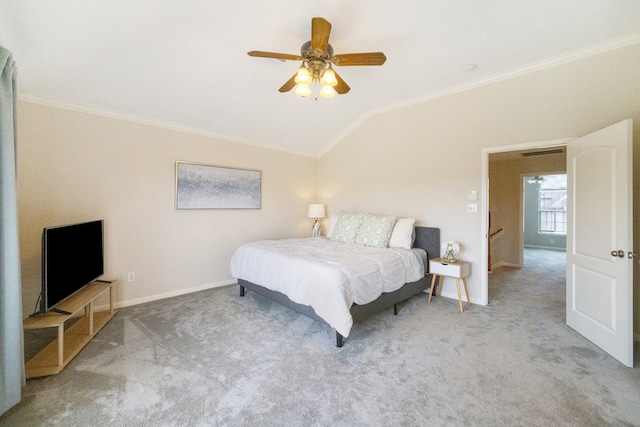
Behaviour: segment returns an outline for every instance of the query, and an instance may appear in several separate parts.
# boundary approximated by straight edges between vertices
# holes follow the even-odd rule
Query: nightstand
[[[470,274],[470,264],[464,261],[448,262],[445,261],[441,258],[434,258],[429,261],[429,273],[433,274],[428,302],[432,301],[431,300],[437,277],[439,280],[437,294],[438,292],[438,297],[441,293],[443,281],[442,277],[451,277],[456,279],[456,283],[459,302],[460,312],[463,312],[463,306],[461,296],[460,283],[460,279],[462,279],[466,296],[468,307],[472,306],[471,305],[466,281],[466,277]]]

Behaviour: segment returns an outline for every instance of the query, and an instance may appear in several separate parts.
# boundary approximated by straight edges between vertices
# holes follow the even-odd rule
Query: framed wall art
[[[176,166],[176,210],[193,209],[261,209],[261,171],[231,168],[177,161]]]

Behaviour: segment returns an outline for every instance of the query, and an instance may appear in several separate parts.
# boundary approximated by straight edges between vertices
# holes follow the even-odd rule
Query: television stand
[[[49,311],[64,315],[70,315],[73,314],[69,312],[64,310],[61,310],[57,308],[53,308]]]
[[[63,370],[71,361],[116,313],[113,304],[113,286],[118,280],[109,282],[93,282],[61,302],[56,307],[58,314],[51,310],[45,314],[24,319],[23,324],[24,330],[31,330],[58,327],[58,338],[25,363],[25,373],[27,379],[57,374]],[[98,312],[93,312],[93,301],[107,290],[109,291],[110,305],[109,310]],[[65,322],[70,319],[83,309],[85,314],[77,320],[74,324],[65,330]],[[70,314],[63,314],[59,312],[65,312]]]

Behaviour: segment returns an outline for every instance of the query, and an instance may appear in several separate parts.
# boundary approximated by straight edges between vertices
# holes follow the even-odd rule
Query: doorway
[[[633,258],[633,190],[632,183],[633,169],[631,152],[633,147],[632,130],[632,120],[628,119],[577,138],[568,138],[555,144],[538,143],[482,150],[482,175],[481,212],[492,213],[489,202],[489,189],[496,181],[489,179],[489,156],[494,153],[506,153],[512,151],[561,146],[567,146],[568,204],[568,227],[566,255],[566,324],[627,366],[633,366]],[[486,305],[489,301],[487,264],[488,252],[489,221],[481,221],[481,228],[481,294]]]
[[[538,172],[555,173],[566,173],[566,144],[575,138],[563,138],[563,139],[482,149],[482,166],[481,211],[486,213],[486,220],[481,222],[481,235],[482,271],[480,287],[480,304],[489,304],[489,290],[488,286],[489,268],[490,227],[494,230],[504,228],[499,238],[503,241],[492,249],[492,259],[502,266],[522,267],[524,262],[523,199],[522,180],[525,175],[534,175]],[[490,194],[500,195],[500,201],[490,200]],[[491,164],[489,159],[493,162],[498,162],[504,167],[496,169],[492,167],[497,163]],[[552,164],[549,156],[555,156]],[[517,213],[509,215],[512,210]]]

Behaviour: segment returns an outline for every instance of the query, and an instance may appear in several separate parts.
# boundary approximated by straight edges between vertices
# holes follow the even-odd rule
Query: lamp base
[[[312,237],[321,237],[321,224],[319,219],[315,219],[312,230]]]

